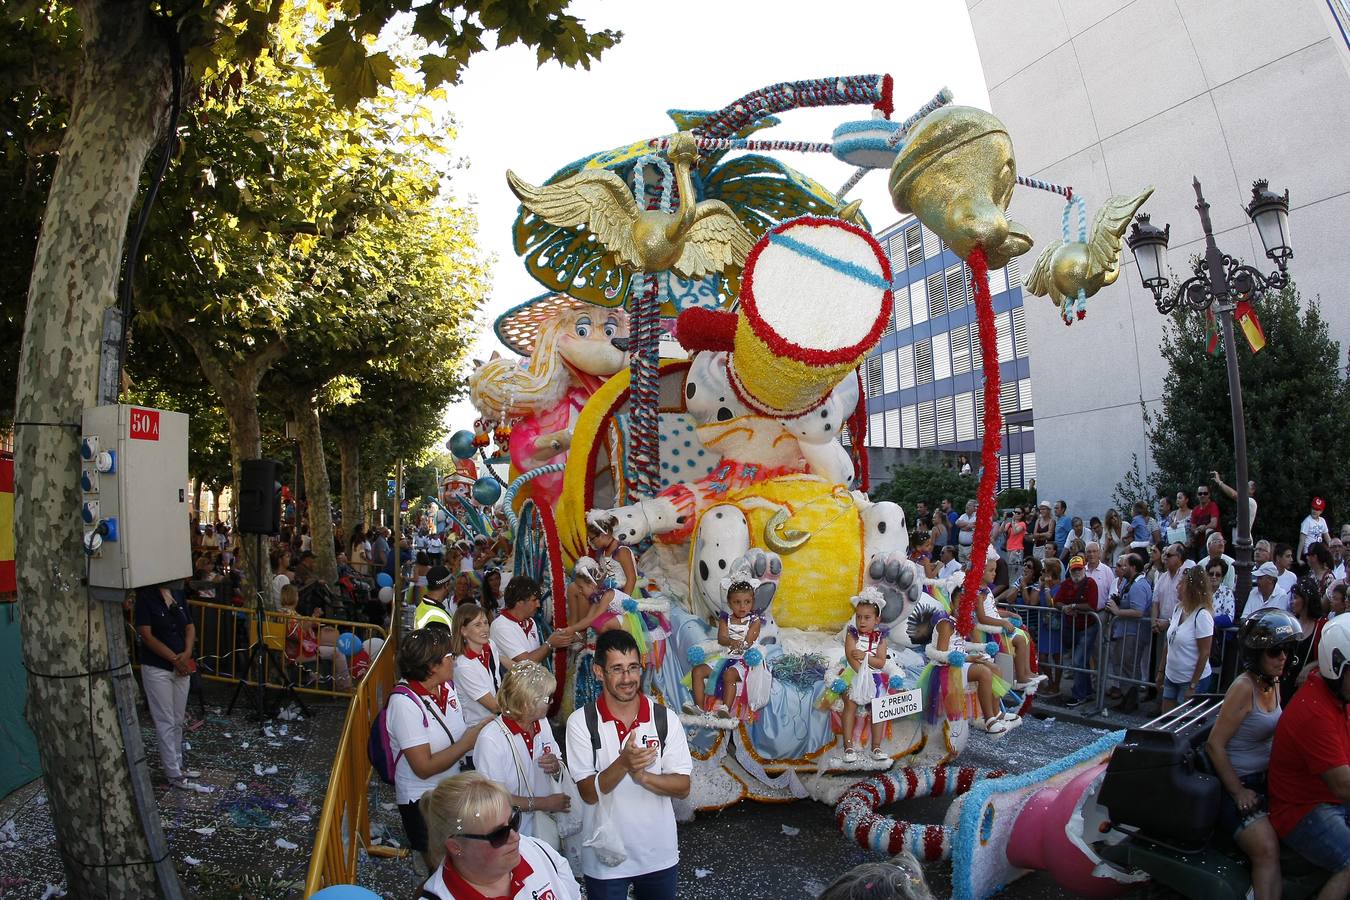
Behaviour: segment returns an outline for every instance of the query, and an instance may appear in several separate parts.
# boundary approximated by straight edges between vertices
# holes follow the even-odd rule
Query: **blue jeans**
[[[1314,865],[1329,872],[1339,872],[1350,868],[1350,825],[1347,821],[1347,809],[1344,805],[1320,804],[1307,813],[1284,839],[1285,843]]]
[[[1074,640],[1071,666],[1079,669],[1087,669],[1096,650],[1100,624],[1093,618],[1088,621],[1086,627],[1077,627],[1073,633]],[[1072,693],[1073,700],[1087,700],[1095,695],[1091,673],[1079,670],[1075,675]]]
[[[675,900],[678,881],[678,865],[664,870],[632,876],[610,879],[595,879],[585,876],[586,893],[588,900],[626,900],[631,884],[635,900]]]

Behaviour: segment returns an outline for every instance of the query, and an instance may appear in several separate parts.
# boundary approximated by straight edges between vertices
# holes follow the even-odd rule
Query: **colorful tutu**
[[[964,674],[965,666],[959,668],[930,661],[920,674],[917,685],[923,699],[923,711],[925,722],[932,725],[942,720],[956,721],[968,718],[970,713],[969,701]]]
[[[743,659],[730,657],[724,654],[719,654],[705,659],[701,664],[711,667],[709,674],[704,680],[704,697],[703,710],[710,712],[721,702],[726,702],[721,698],[723,673],[729,668],[733,668],[738,674],[736,695],[727,705],[733,715],[747,722],[754,722],[758,716],[750,709],[746,696],[746,687],[749,674],[749,666]],[[682,685],[692,692],[693,680],[692,668],[681,680]]]

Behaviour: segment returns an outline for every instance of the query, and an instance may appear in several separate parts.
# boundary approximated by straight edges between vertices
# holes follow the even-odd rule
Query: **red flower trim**
[[[871,349],[878,342],[891,315],[893,306],[893,293],[889,288],[884,291],[880,314],[867,335],[853,346],[828,351],[802,347],[777,334],[763,319],[758,310],[753,294],[754,268],[759,256],[769,244],[771,235],[797,226],[828,227],[842,228],[865,239],[880,265],[883,278],[889,283],[893,277],[888,259],[879,244],[869,232],[857,226],[835,218],[805,215],[782,222],[764,235],[748,254],[743,271],[739,299],[753,333],[776,354],[813,366],[826,366],[855,361]]]
[[[991,535],[996,501],[995,495],[1002,435],[1002,416],[999,404],[1000,392],[1000,374],[994,316],[988,280],[987,258],[983,247],[977,245],[971,252],[967,261],[973,282],[984,382],[983,436],[981,451],[982,470],[977,495],[977,518],[970,559],[975,562],[966,574],[958,615],[958,631],[969,638],[974,630],[975,610]]]
[[[734,346],[734,337],[738,319],[734,312],[695,307],[683,311],[676,320],[675,337],[682,347],[690,353],[701,351],[731,351]]]
[[[889,121],[894,111],[893,90],[894,84],[894,80],[892,75],[888,73],[883,76],[881,87],[881,94],[880,98],[874,105],[874,109],[882,112],[884,117]]]

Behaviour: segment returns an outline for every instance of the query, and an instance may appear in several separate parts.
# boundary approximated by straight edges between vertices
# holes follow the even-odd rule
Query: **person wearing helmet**
[[[414,627],[419,629],[433,625],[451,631],[453,609],[447,610],[444,603],[450,588],[452,577],[450,570],[443,565],[435,565],[427,573],[426,579],[427,583],[425,593],[414,611]]]
[[[1220,803],[1219,826],[1227,830],[1250,860],[1252,888],[1256,900],[1280,897],[1279,839],[1268,818],[1266,807],[1267,779],[1272,741],[1282,710],[1277,686],[1301,632],[1297,620],[1284,610],[1262,609],[1244,622],[1237,637],[1243,671],[1227,689],[1219,716],[1208,738],[1207,753],[1224,789]]]
[[[1291,656],[1285,678],[1281,685],[1282,702],[1287,706],[1291,701],[1296,690],[1302,686],[1308,677],[1317,656],[1321,634],[1325,624],[1323,594],[1315,579],[1305,576],[1296,583],[1290,597],[1290,612],[1300,624],[1301,632],[1300,640],[1291,652]]]
[[[1324,627],[1318,649],[1317,668],[1286,708],[1276,729],[1269,766],[1270,822],[1283,841],[1316,866],[1333,874],[1317,896],[1322,899],[1350,897],[1350,824],[1347,820],[1347,806],[1350,802],[1350,713],[1346,712],[1350,694],[1350,617],[1339,617]]]

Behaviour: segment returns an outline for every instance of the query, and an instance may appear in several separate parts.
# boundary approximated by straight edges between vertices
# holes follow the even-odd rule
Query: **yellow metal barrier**
[[[255,610],[190,599],[188,603],[196,634],[195,652],[200,676],[214,680],[234,683],[247,675],[248,684],[255,684],[260,674],[266,688],[280,689],[289,685],[298,691],[321,696],[349,697],[353,695],[352,679],[339,678],[350,664],[333,645],[340,632],[352,632],[364,643],[370,638],[387,639],[387,629],[377,625],[333,619],[306,617],[296,618],[279,612],[265,611],[262,632],[263,652],[253,661],[261,666],[261,672],[252,671],[250,657],[258,637]],[[287,654],[287,633],[296,621],[322,640],[317,655],[303,659],[293,641],[291,650],[294,660]],[[130,642],[133,665],[139,665],[140,643],[134,639]],[[134,612],[128,611],[128,627],[134,632]]]
[[[408,851],[372,844],[369,817],[369,786],[372,769],[366,752],[370,728],[396,683],[396,639],[386,642],[351,698],[342,734],[337,746],[312,852],[305,890],[306,897],[327,886],[356,883],[358,850],[363,849],[372,856],[395,857],[407,855]]]

